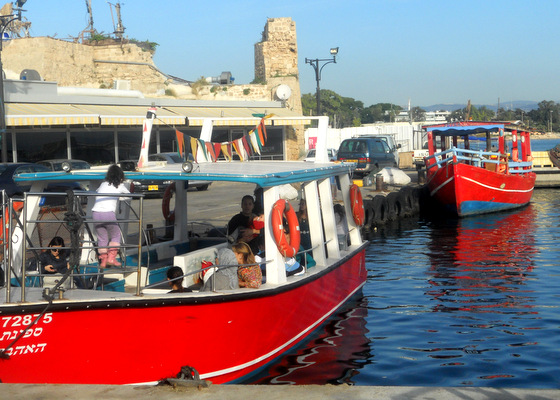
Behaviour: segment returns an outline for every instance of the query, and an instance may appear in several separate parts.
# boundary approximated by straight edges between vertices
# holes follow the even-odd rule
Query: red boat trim
[[[519,189],[505,189],[493,186],[486,185],[475,180],[464,176],[463,175],[462,179],[467,180],[476,184],[480,186],[488,188],[493,190],[505,192],[513,192],[517,193],[522,192],[532,192],[533,188],[523,190]]]
[[[366,284],[363,282],[344,299],[312,324],[284,344],[272,350],[268,353],[250,361],[249,362],[225,369],[216,371],[206,374],[202,374],[199,376],[203,379],[211,378],[215,376],[218,376],[244,369],[251,366],[259,363],[277,354],[284,349],[315,328],[331,315],[359,290]]]

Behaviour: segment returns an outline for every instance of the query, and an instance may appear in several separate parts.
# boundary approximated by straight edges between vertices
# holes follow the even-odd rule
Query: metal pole
[[[2,43],[1,45],[2,38],[0,38],[0,101],[0,124],[1,146],[1,157],[2,163],[8,163],[7,143],[6,120],[5,108],[4,95],[4,78],[2,60],[1,61]],[[3,28],[1,34],[3,37]]]

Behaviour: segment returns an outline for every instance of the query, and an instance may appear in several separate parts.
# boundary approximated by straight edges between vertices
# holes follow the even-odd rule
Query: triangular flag
[[[207,162],[210,161],[209,156],[207,152],[207,147],[206,149],[205,141],[201,139],[198,139],[198,141],[200,145],[200,147],[204,155],[205,159]]]
[[[207,155],[208,153],[210,157],[212,162],[214,162],[216,161],[216,157],[214,152],[214,148],[211,142],[205,142],[206,149],[207,151]]]
[[[190,137],[191,151],[192,154],[195,162],[197,162],[198,143],[198,139],[193,137]]]
[[[221,149],[223,154],[227,161],[231,161],[232,157],[231,156],[231,152],[229,147],[229,143],[224,142],[224,143],[221,144]]]
[[[262,118],[258,126],[259,136],[264,137],[263,144],[264,146],[264,144],[267,139],[267,134],[265,124],[265,120],[266,119]]]
[[[242,138],[242,141],[244,149],[247,154],[248,157],[250,157],[253,153],[249,145],[248,139],[246,135],[245,134]]]
[[[236,152],[239,156],[241,161],[244,161],[243,146],[239,139],[232,141],[232,143],[234,148]]]
[[[260,155],[261,155],[260,148],[259,144],[258,143],[257,136],[254,131],[251,131],[249,134],[249,138],[254,151]]]
[[[176,134],[178,146],[178,152],[181,157],[183,157],[185,144],[184,143],[184,137],[183,133],[178,130],[176,130]]]
[[[220,155],[221,149],[221,144],[219,143],[213,143],[215,158],[217,159],[214,161],[217,161]]]

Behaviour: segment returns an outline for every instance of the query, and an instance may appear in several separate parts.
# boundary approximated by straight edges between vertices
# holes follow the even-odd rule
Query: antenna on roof
[[[120,10],[121,10],[121,6],[119,2],[116,3],[118,4],[113,4],[109,2],[106,2],[109,4],[113,23],[114,33],[116,37],[120,40],[122,40],[125,29],[122,23],[121,15]],[[113,15],[113,11],[112,7],[114,7],[116,11],[117,17],[117,23],[115,27],[115,24]]]

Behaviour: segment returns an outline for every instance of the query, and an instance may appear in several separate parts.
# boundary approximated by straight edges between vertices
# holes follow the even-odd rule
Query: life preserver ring
[[[360,189],[355,183],[350,188],[350,198],[352,215],[355,223],[359,226],[363,226],[365,219],[365,211],[363,205],[363,201]]]
[[[300,247],[300,229],[298,219],[294,209],[286,199],[281,199],[276,201],[272,208],[271,217],[272,230],[277,247],[282,256],[289,258],[295,257]],[[289,243],[284,228],[284,215],[287,221],[289,230],[290,239]]]
[[[162,213],[165,220],[169,222],[174,222],[175,219],[174,210],[170,210],[170,201],[175,191],[175,184],[174,182],[167,187],[163,197],[162,204]]]

